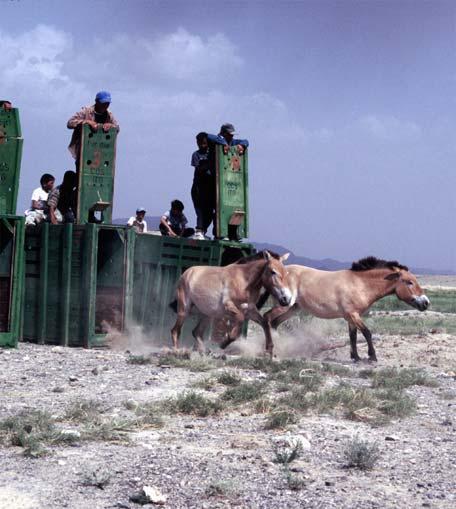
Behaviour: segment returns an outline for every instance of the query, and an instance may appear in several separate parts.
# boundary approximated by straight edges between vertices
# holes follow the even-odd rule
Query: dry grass
[[[206,397],[194,391],[186,391],[173,398],[170,398],[163,403],[163,407],[170,413],[192,414],[201,417],[205,417],[219,413],[223,409],[223,405],[219,400],[213,401]]]
[[[347,463],[347,467],[352,468],[357,468],[361,470],[371,470],[375,465],[380,457],[380,453],[378,445],[367,441],[358,437],[356,437],[349,441],[345,449],[344,454]]]

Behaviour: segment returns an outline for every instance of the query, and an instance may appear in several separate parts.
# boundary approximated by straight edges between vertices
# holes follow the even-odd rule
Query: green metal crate
[[[198,241],[190,239],[176,238],[143,234],[137,234],[135,238],[133,270],[133,280],[131,302],[131,319],[128,324],[141,327],[144,336],[151,336],[151,343],[170,346],[170,330],[176,319],[176,315],[169,305],[175,298],[175,290],[178,279],[187,268],[197,265],[209,265],[216,266],[229,264],[244,256],[250,255],[254,251],[251,245],[225,241]],[[191,329],[195,326],[196,317],[191,317],[185,323],[182,335],[183,343],[191,344]]]
[[[0,347],[16,347],[21,335],[23,286],[24,266],[23,248],[24,242],[24,218],[10,215],[0,215]]]
[[[111,329],[122,331],[124,327],[125,309],[125,294],[127,287],[127,261],[128,239],[133,233],[123,227],[118,227],[90,224],[82,226],[69,224],[61,225],[52,225],[45,223],[38,227],[27,229],[25,239],[25,278],[24,339],[44,344],[59,344],[65,346],[78,346],[89,347],[103,345],[107,332]]]
[[[84,125],[81,132],[81,149],[78,188],[77,224],[84,224],[93,221],[92,214],[103,223],[109,225],[112,221],[112,215],[115,169],[116,144],[117,132],[115,128],[106,133],[101,128],[94,134],[88,125]]]
[[[216,146],[216,228],[218,237],[241,238],[247,238],[249,233],[248,226],[248,150],[245,151],[243,155],[239,155],[236,147],[231,147],[226,155],[221,144]]]
[[[4,137],[9,138],[21,138],[22,136],[19,114],[19,110],[17,108],[13,108],[10,110],[5,110],[0,106],[0,138]]]
[[[0,214],[16,214],[16,209],[22,151],[23,141],[21,137],[21,130],[18,109],[14,109],[7,111],[0,107]]]

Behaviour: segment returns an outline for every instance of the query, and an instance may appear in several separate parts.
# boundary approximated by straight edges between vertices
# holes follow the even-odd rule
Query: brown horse
[[[395,261],[387,261],[378,259],[374,257],[368,257],[353,263],[351,269],[332,272],[319,270],[299,265],[290,265],[286,267],[289,274],[289,282],[293,295],[290,307],[275,307],[264,315],[274,329],[300,308],[319,318],[344,318],[348,321],[351,347],[351,357],[355,362],[360,360],[357,350],[357,330],[361,331],[367,341],[369,360],[376,361],[376,355],[372,340],[371,333],[360,317],[377,301],[387,295],[395,295],[401,300],[421,311],[425,311],[430,303],[417,281],[416,277],[404,266]]]
[[[269,324],[258,311],[256,306],[261,290],[264,288],[275,297],[281,306],[289,306],[291,298],[291,293],[287,281],[287,272],[282,262],[288,258],[288,253],[276,259],[268,251],[264,251],[238,262],[225,267],[195,266],[186,270],[179,279],[176,292],[177,298],[177,320],[171,332],[174,349],[178,347],[178,341],[183,324],[192,307],[196,308],[202,316],[192,333],[195,339],[199,351],[204,351],[203,335],[212,318],[220,320],[229,318],[233,325],[228,337],[220,346],[224,349],[239,336],[242,324],[245,319],[250,319],[260,324],[264,331],[266,339],[266,352],[272,351],[272,341]]]

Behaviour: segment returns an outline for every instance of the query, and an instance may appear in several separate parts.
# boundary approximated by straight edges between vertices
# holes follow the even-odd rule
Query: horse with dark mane
[[[401,300],[420,311],[425,311],[429,306],[430,302],[419,285],[416,278],[407,267],[395,261],[385,261],[371,256],[352,263],[351,269],[330,272],[297,265],[287,266],[289,284],[293,294],[290,306],[277,306],[266,313],[265,317],[274,329],[298,310],[302,309],[319,318],[344,318],[348,323],[351,348],[351,357],[355,362],[360,360],[357,350],[357,330],[363,334],[367,342],[369,360],[373,361],[377,360],[371,334],[361,317],[377,301],[385,296],[394,294]]]
[[[220,346],[224,349],[239,336],[243,320],[250,319],[260,324],[264,331],[266,339],[266,351],[272,351],[272,341],[269,324],[266,320],[258,311],[256,306],[260,293],[263,288],[273,295],[282,306],[288,306],[291,298],[291,292],[288,287],[287,272],[282,262],[287,259],[288,254],[282,256],[272,255],[266,250],[224,267],[204,266],[194,266],[186,270],[179,279],[176,292],[177,302],[177,317],[176,322],[171,331],[174,348],[178,347],[179,336],[184,322],[191,309],[195,308],[202,316],[192,333],[196,341],[197,346],[200,351],[204,350],[203,338],[205,330],[209,324],[211,319],[222,320],[228,319],[232,325],[227,338]]]

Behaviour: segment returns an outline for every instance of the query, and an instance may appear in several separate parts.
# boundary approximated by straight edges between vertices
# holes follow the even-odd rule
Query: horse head
[[[266,249],[264,252],[264,257],[267,262],[262,274],[262,284],[267,291],[275,297],[281,306],[288,306],[290,303],[293,296],[288,284],[288,273],[283,263],[288,258],[289,252],[275,259]]]
[[[393,272],[386,276],[385,279],[391,281],[395,281],[394,292],[398,298],[420,311],[424,311],[430,306],[430,301],[419,284],[415,276],[410,272],[408,270],[396,268]]]

